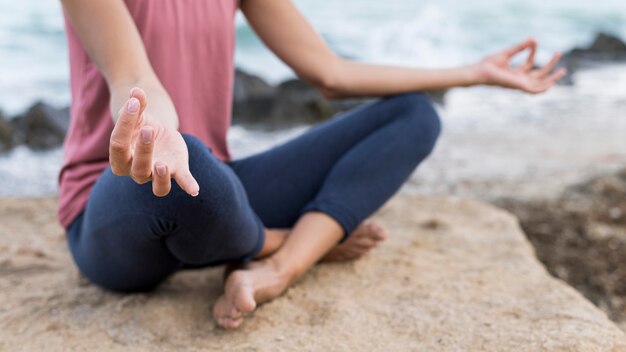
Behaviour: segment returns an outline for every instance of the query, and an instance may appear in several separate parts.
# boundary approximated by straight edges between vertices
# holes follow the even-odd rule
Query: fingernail
[[[133,97],[129,99],[127,107],[127,111],[130,113],[136,113],[139,109],[140,101],[136,98]]]
[[[145,144],[147,144],[151,142],[153,137],[153,128],[149,126],[145,126],[147,127],[142,128],[140,132],[141,141]]]
[[[166,166],[164,165],[157,165],[156,167],[156,171],[158,176],[165,176],[166,174]]]

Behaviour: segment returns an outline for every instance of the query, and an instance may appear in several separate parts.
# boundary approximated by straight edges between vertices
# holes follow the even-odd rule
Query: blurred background
[[[545,63],[555,50],[566,53],[562,63],[572,73],[548,93],[536,96],[508,90],[483,87],[434,92],[445,129],[436,150],[406,185],[402,192],[478,198],[506,207],[518,216],[537,253],[552,274],[569,282],[604,310],[626,330],[626,176],[626,43],[626,0],[573,1],[569,0],[420,0],[346,0],[340,1],[294,0],[296,4],[339,55],[372,62],[425,67],[443,67],[472,63],[487,54],[533,36],[539,41],[538,64]],[[62,160],[61,145],[68,119],[67,108],[70,102],[68,59],[61,8],[59,1],[0,1],[0,197],[56,196],[57,176]],[[264,47],[239,13],[236,22],[237,37],[234,124],[228,139],[236,158],[260,151],[302,132],[308,126],[363,101],[330,102],[293,77],[293,73]]]
[[[625,108],[626,72],[619,60],[594,60],[602,63],[593,68],[577,64],[568,85],[561,86],[542,96],[528,96],[521,93],[487,88],[459,89],[446,93],[441,107],[446,131],[437,151],[411,185],[424,192],[498,195],[530,179],[562,182],[561,177],[570,177],[572,169],[605,166],[613,160],[623,161],[624,142],[617,132],[624,132],[625,121],[617,115]],[[323,6],[313,0],[295,0],[296,4],[322,34],[334,50],[343,56],[375,62],[428,67],[441,67],[470,63],[488,53],[508,46],[529,36],[537,38],[540,44],[538,62],[545,62],[553,52],[589,46],[598,33],[607,33],[620,38],[626,37],[626,1],[602,0],[591,2],[575,2],[564,0],[482,0],[475,2],[452,0],[390,0],[386,1],[358,0],[331,2]],[[68,63],[62,12],[58,1],[26,2],[0,0],[0,108],[6,122],[23,113],[37,100],[62,109],[70,103]],[[49,142],[36,154],[22,144],[24,139],[13,136],[12,143],[6,142],[0,157],[0,196],[48,195],[56,193],[56,175],[62,158],[58,143]],[[236,28],[238,41],[236,59],[238,67],[274,85],[292,77],[291,71],[266,49],[251,30],[242,15],[237,15]],[[302,131],[296,115],[288,124],[274,123],[271,132],[265,131],[261,111],[253,128],[239,123],[231,132],[230,143],[236,157],[255,152]],[[536,192],[533,181],[528,186],[528,192]],[[10,134],[26,133],[14,130]]]

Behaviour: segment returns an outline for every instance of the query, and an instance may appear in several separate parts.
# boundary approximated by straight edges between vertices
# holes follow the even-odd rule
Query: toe
[[[240,319],[227,319],[227,321],[224,327],[228,329],[235,329],[241,326],[243,322],[243,318],[238,318]]]
[[[233,306],[231,309],[229,316],[232,319],[239,319],[243,317],[243,313],[233,305]]]
[[[371,225],[370,237],[378,241],[386,240],[387,236],[387,232],[385,228],[379,224],[375,223]]]
[[[252,312],[256,307],[256,303],[254,299],[254,295],[252,287],[248,286],[241,286],[236,294],[234,298],[234,307],[238,310],[239,314],[243,314]]]
[[[371,248],[375,246],[379,241],[369,237],[364,237],[355,241],[354,246],[355,247],[360,249],[364,249],[366,250]]]

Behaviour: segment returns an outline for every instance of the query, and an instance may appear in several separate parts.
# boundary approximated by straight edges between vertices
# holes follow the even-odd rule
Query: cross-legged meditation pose
[[[440,119],[428,98],[419,91],[484,84],[511,88],[533,93],[545,92],[566,72],[554,69],[559,53],[543,68],[534,67],[535,41],[531,39],[462,67],[436,70],[368,64],[344,59],[334,54],[289,0],[63,0],[70,54],[72,103],[70,128],[64,146],[65,158],[60,177],[59,219],[67,230],[69,246],[77,267],[90,281],[106,289],[124,292],[152,290],[173,273],[188,268],[230,264],[224,283],[224,293],[215,304],[213,314],[220,327],[237,328],[258,304],[276,298],[318,261],[356,260],[387,237],[384,227],[365,220],[394,194],[432,150],[440,132]],[[277,147],[243,159],[231,161],[225,137],[230,124],[234,69],[234,16],[239,8],[264,43],[300,77],[329,98],[366,96],[382,98],[338,116]],[[528,60],[513,68],[511,58],[528,50]]]

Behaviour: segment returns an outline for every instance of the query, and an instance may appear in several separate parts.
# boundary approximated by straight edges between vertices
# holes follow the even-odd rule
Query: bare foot
[[[361,257],[377,246],[388,237],[388,231],[381,225],[374,222],[368,222],[360,225],[344,243],[339,244],[329,251],[321,260],[323,262],[344,261],[357,259]]]
[[[228,329],[234,329],[239,327],[243,322],[245,315],[253,311],[256,307],[256,305],[270,300],[282,294],[289,286],[295,276],[282,271],[270,258],[260,261],[256,261],[228,272],[225,284],[224,294],[217,301],[213,310],[213,314],[216,321],[220,326]]]
[[[244,265],[230,265],[225,272],[224,294],[217,301],[213,310],[213,315],[218,325],[228,329],[234,329],[240,327],[244,320],[246,314],[251,313],[257,305],[275,298],[284,292],[294,280],[298,276],[296,272],[290,272],[288,268],[281,268],[273,258],[269,258]],[[370,222],[361,225],[353,232],[348,240],[332,249],[321,261],[337,261],[357,259],[375,247],[388,237],[387,230],[377,223]],[[289,230],[276,230],[281,231],[276,238],[282,238],[288,235]]]

